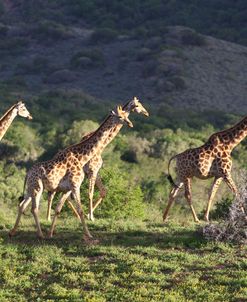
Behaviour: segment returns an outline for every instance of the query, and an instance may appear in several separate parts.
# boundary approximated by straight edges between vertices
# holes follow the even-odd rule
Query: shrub
[[[108,43],[113,41],[117,38],[118,34],[115,30],[108,28],[100,28],[95,30],[91,37],[90,42],[94,44],[97,43]]]
[[[1,23],[0,24],[0,37],[5,37],[7,35],[8,27]],[[0,9],[0,16],[1,14],[1,7]]]
[[[28,40],[24,38],[19,38],[13,37],[11,38],[9,37],[5,39],[0,39],[0,53],[3,54],[9,54],[13,55],[18,54],[23,52],[29,44],[29,42]]]
[[[73,55],[70,61],[71,66],[75,68],[80,68],[80,67],[84,68],[89,67],[96,67],[104,65],[104,56],[101,50],[97,48],[90,48],[88,49],[82,50]]]
[[[33,36],[40,41],[42,41],[46,42],[52,40],[56,41],[57,40],[67,39],[68,38],[72,36],[71,32],[64,26],[60,24],[53,21],[44,20],[46,21],[42,21],[36,25],[36,26],[32,31]]]
[[[215,204],[215,209],[211,211],[210,216],[210,218],[217,220],[218,219],[225,219],[229,214],[230,208],[232,204],[233,200],[232,198],[227,197],[225,198],[224,198],[220,201]]]
[[[31,125],[26,125],[21,121],[15,121],[14,127],[10,127],[7,132],[2,141],[6,144],[3,146],[1,146],[2,156],[5,154],[5,158],[13,160],[24,161],[34,160],[38,158],[42,154],[43,150],[41,143],[36,131],[33,129]]]
[[[74,121],[70,129],[65,134],[61,136],[61,143],[63,147],[76,143],[79,143],[84,135],[96,130],[98,128],[99,124],[90,120],[84,120],[80,121]]]
[[[181,40],[182,44],[186,46],[204,46],[206,45],[206,41],[205,37],[193,31],[185,31],[182,35]]]
[[[145,205],[143,202],[143,195],[140,186],[130,181],[127,173],[121,171],[116,168],[108,168],[101,171],[103,182],[107,189],[107,194],[101,205],[96,209],[95,216],[114,219],[131,218],[143,218],[145,214]],[[87,200],[87,197],[85,197],[85,189],[83,192],[84,195],[83,200]]]

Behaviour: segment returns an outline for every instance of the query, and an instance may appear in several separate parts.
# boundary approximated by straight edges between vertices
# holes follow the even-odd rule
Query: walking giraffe
[[[168,212],[180,188],[184,185],[185,189],[185,197],[191,209],[195,222],[198,222],[199,220],[192,204],[191,187],[191,179],[195,177],[202,179],[214,178],[209,195],[206,211],[204,217],[205,221],[209,221],[209,213],[213,199],[217,191],[220,184],[224,180],[233,193],[238,197],[238,190],[232,178],[231,173],[232,164],[231,153],[234,148],[247,136],[247,116],[231,128],[212,134],[206,143],[200,147],[187,150],[172,157],[169,162],[168,167],[168,178],[173,187],[170,193],[167,206],[163,214],[163,221],[167,219]],[[175,184],[169,172],[170,163],[174,159],[176,159],[176,167],[178,182],[178,184]],[[242,204],[242,212],[244,208]]]
[[[120,106],[117,108],[117,112],[112,111],[94,133],[87,139],[77,144],[70,146],[56,154],[53,159],[42,163],[43,164],[38,163],[38,169],[35,164],[27,174],[25,182],[27,186],[26,193],[23,200],[20,204],[17,218],[14,226],[8,235],[12,236],[15,234],[19,224],[21,216],[30,202],[32,201],[32,211],[35,221],[38,235],[40,238],[44,238],[40,225],[38,214],[40,198],[44,189],[50,192],[60,191],[64,193],[59,202],[56,208],[49,236],[52,237],[52,235],[57,217],[61,210],[65,201],[71,193],[77,204],[77,211],[80,217],[84,232],[83,240],[87,241],[92,240],[92,236],[88,230],[80,200],[80,186],[83,180],[84,176],[82,167],[99,152],[107,146],[116,135],[125,123],[132,127],[134,127],[128,117],[129,113],[125,111],[124,112]],[[118,131],[113,131],[117,125]]]
[[[88,192],[89,204],[89,213],[88,217],[90,220],[94,220],[93,212],[98,206],[106,195],[106,190],[102,182],[102,180],[99,174],[99,170],[100,170],[103,164],[103,160],[101,155],[102,151],[94,156],[83,168],[85,174],[89,180],[89,188]],[[135,96],[134,98],[123,105],[123,109],[127,112],[135,112],[146,116],[150,116],[148,112],[141,103]],[[50,220],[51,210],[52,201],[54,197],[56,192],[48,193],[48,200],[47,219]],[[93,198],[94,190],[95,184],[99,190],[100,194],[99,198],[93,204]],[[94,133],[92,132],[82,137],[82,141],[90,137]],[[77,217],[79,218],[77,213],[74,208],[72,203],[68,200],[70,206]],[[115,131],[119,131],[117,125]]]
[[[22,101],[19,101],[8,109],[6,113],[1,117],[0,122],[0,140],[1,140],[7,131],[11,124],[15,118],[15,117],[19,115],[20,116],[28,119],[31,120],[32,118],[31,114],[28,111],[25,105]]]

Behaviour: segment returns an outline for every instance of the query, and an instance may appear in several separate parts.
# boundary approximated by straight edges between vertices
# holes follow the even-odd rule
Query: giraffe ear
[[[112,110],[111,113],[114,117],[115,116],[118,114],[114,113],[116,112]]]
[[[123,112],[122,107],[123,106],[117,106],[117,114],[119,115]]]

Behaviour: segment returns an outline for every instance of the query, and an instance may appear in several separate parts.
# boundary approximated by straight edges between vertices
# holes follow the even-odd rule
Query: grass
[[[92,302],[149,301],[194,301],[247,301],[247,247],[228,244],[206,242],[202,237],[195,224],[171,222],[165,225],[160,222],[144,221],[120,221],[100,220],[88,224],[96,238],[100,239],[100,244],[87,246],[81,242],[82,234],[80,225],[72,218],[63,218],[59,219],[54,239],[41,241],[36,239],[32,218],[25,217],[17,234],[14,238],[8,238],[8,227],[0,231],[0,302],[23,301],[88,301]],[[42,220],[42,226],[47,232],[49,224]]]

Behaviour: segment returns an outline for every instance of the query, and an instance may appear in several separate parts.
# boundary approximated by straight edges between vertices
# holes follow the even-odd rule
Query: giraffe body
[[[84,218],[84,214],[81,206],[80,197],[80,186],[84,177],[83,166],[100,151],[106,147],[114,137],[113,130],[116,126],[120,130],[124,123],[127,123],[131,128],[133,125],[128,118],[129,114],[118,107],[117,113],[113,112],[109,115],[101,125],[88,139],[84,140],[78,144],[73,145],[57,153],[53,158],[53,159],[33,166],[26,175],[26,183],[27,189],[23,200],[20,204],[18,214],[14,228],[10,232],[10,236],[14,235],[19,224],[21,216],[30,202],[32,201],[32,211],[36,224],[38,235],[39,237],[43,238],[43,234],[40,225],[38,216],[39,204],[43,190],[47,190],[52,194],[56,192],[62,192],[64,193],[57,206],[50,233],[52,235],[57,217],[61,210],[64,203],[69,196],[72,195],[77,205],[77,211],[80,217],[84,230],[84,239],[87,240],[92,237],[88,229]],[[114,132],[115,136],[118,132]]]
[[[231,172],[232,165],[231,152],[247,135],[247,117],[246,117],[234,126],[226,130],[213,134],[203,146],[196,148],[187,150],[171,158],[169,162],[168,169],[172,160],[176,158],[177,186],[173,181],[170,175],[168,177],[173,186],[169,196],[168,204],[163,214],[163,219],[166,220],[170,208],[180,188],[184,185],[185,189],[185,197],[190,207],[195,221],[199,221],[192,204],[191,187],[191,180],[194,176],[200,179],[206,179],[214,177],[214,180],[209,195],[206,212],[204,217],[206,221],[208,221],[210,208],[214,197],[221,182],[224,180],[233,193],[238,196],[237,187],[232,179]],[[243,206],[242,209],[244,211]]]

